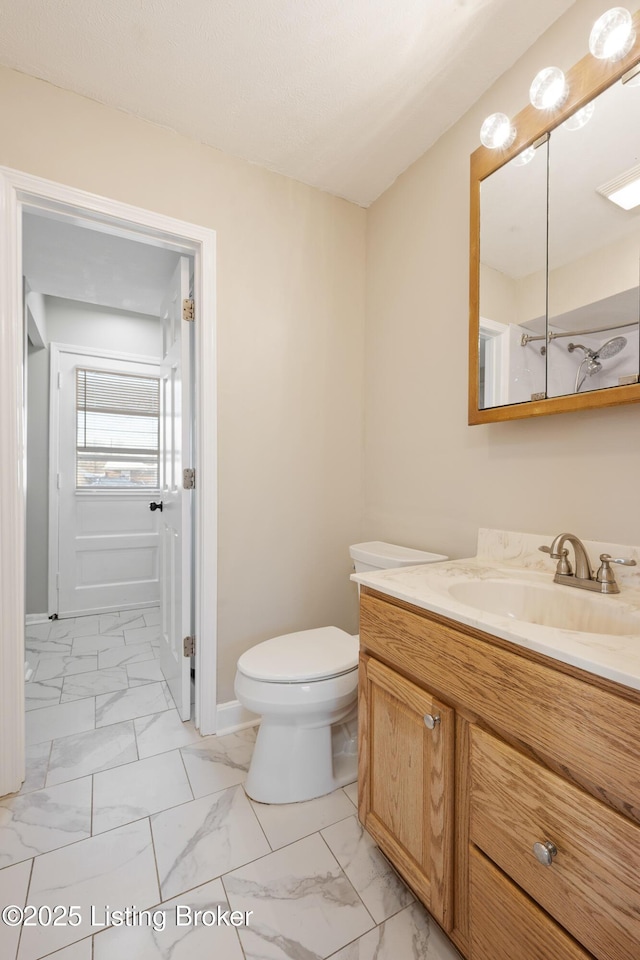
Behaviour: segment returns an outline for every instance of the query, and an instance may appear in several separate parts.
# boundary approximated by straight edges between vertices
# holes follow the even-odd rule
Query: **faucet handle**
[[[635,566],[637,562],[633,559],[623,558],[614,558],[606,552],[600,555],[601,565],[596,574],[596,581],[600,583],[615,583],[615,578],[612,570],[610,564],[614,563],[626,566]]]
[[[558,561],[556,572],[558,574],[569,576],[573,574],[571,564],[567,558],[568,556],[568,551],[566,548],[562,549],[561,553],[554,553],[549,545],[541,545],[538,549],[542,552],[549,554],[551,559],[554,559]]]

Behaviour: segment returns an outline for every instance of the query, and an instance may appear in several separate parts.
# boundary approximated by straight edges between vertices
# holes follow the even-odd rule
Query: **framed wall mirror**
[[[640,203],[626,209],[617,202],[624,183],[640,178],[640,12],[634,18],[637,39],[625,57],[614,64],[588,55],[567,73],[568,97],[562,106],[552,111],[526,107],[513,121],[517,136],[507,149],[480,147],[471,157],[469,419],[470,425],[640,401]]]

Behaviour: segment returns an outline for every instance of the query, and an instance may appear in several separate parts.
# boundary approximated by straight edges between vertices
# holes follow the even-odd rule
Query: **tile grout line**
[[[373,928],[372,929],[378,926],[374,918],[364,902],[358,890],[353,883],[342,866],[320,830],[318,834],[330,854],[334,860],[345,879],[354,891],[357,897],[373,924]]]
[[[158,894],[160,898],[159,903],[163,903],[164,900],[157,859],[155,840],[151,822],[151,815],[146,819],[148,819],[151,844],[154,861],[154,865],[158,887]]]
[[[355,816],[357,811],[354,811],[354,813],[348,813],[347,815],[339,817],[337,820],[332,820],[331,822],[324,825],[315,830],[287,842],[277,847],[272,847],[272,851],[275,852],[279,851],[291,846],[295,843],[314,835],[316,833],[321,833],[321,831],[329,828]],[[258,801],[251,801],[247,794],[250,803],[256,802]],[[333,856],[335,857],[335,854],[331,851]],[[259,820],[257,813],[256,816]],[[310,802],[308,801],[302,801],[305,802]],[[269,842],[268,837],[267,840]],[[245,793],[246,796],[246,790]]]
[[[132,724],[134,740],[134,744],[136,755],[138,762],[141,758],[138,740],[138,736],[135,723],[135,722],[131,720]]]
[[[224,877],[230,875],[228,874],[234,871],[228,871],[228,873],[223,875],[219,877],[226,900],[229,907],[231,909],[231,904],[228,891],[224,881]],[[247,956],[244,947],[240,933],[239,928],[235,930],[237,936],[238,942],[243,956],[246,960]]]
[[[177,748],[178,753],[182,764],[188,785],[192,795],[192,800],[196,799],[194,791],[184,759],[182,752],[182,748]]]
[[[252,813],[256,820],[268,846],[271,852],[275,852],[275,850],[271,843],[261,822],[253,806],[253,802],[246,792],[244,781],[237,785],[241,788],[248,803]],[[249,862],[257,862],[255,861],[262,858],[260,857]]]
[[[25,892],[24,902],[25,907],[28,901],[28,896],[32,880],[35,861],[35,857],[33,857],[31,861],[31,867],[29,873],[29,877]],[[25,927],[21,924],[17,943],[15,956],[17,960],[19,954],[22,935]]]
[[[94,836],[93,830],[94,824],[94,791],[95,787],[94,782],[94,774],[91,774],[91,780],[90,803],[90,836]]]

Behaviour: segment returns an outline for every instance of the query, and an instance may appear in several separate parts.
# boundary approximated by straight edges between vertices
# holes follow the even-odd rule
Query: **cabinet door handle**
[[[425,725],[428,729],[433,730],[437,724],[441,723],[441,719],[440,715],[435,715],[427,714],[423,716]]]
[[[550,841],[546,841],[544,842],[536,842],[533,846],[533,852],[536,858],[542,865],[551,866],[554,858],[557,854],[557,847]]]

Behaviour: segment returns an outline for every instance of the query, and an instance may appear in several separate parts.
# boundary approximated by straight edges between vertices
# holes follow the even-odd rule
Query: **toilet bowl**
[[[292,803],[316,798],[354,781],[357,775],[357,695],[359,639],[334,626],[328,626],[288,634],[265,640],[242,654],[238,661],[234,692],[241,705],[262,717],[245,785],[246,792],[254,800],[265,803]],[[379,542],[350,547],[356,570],[375,569],[440,561],[447,557]]]
[[[358,638],[335,627],[324,627],[273,638],[258,645],[241,656],[238,663],[235,685],[236,696],[242,705],[263,716],[245,786],[248,796],[263,803],[284,803],[306,800],[326,794],[354,780],[357,766],[357,742],[356,707],[358,672]],[[342,733],[342,748],[334,741]]]

